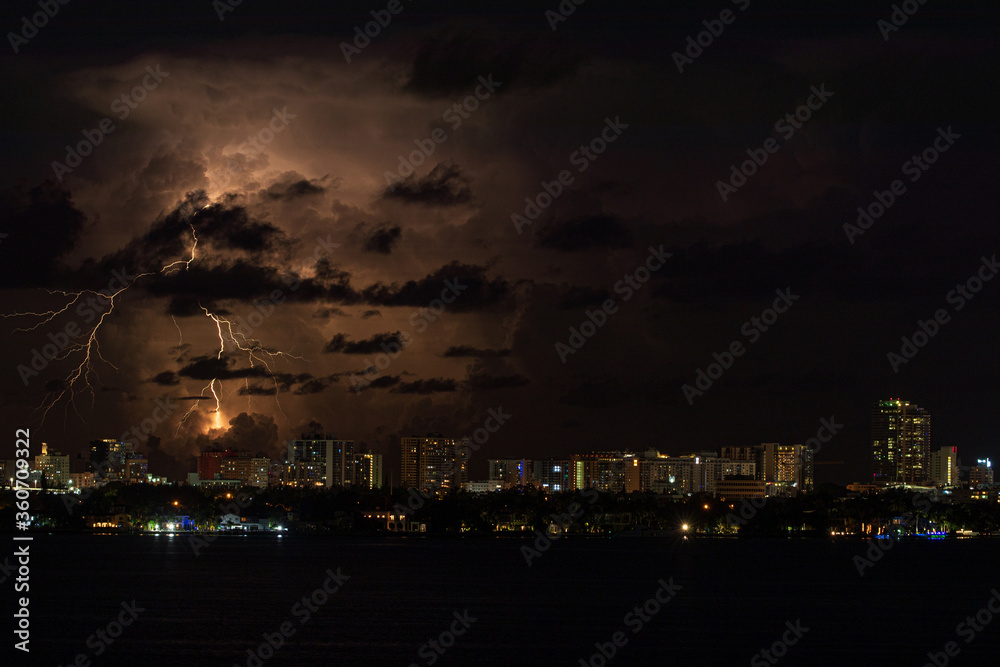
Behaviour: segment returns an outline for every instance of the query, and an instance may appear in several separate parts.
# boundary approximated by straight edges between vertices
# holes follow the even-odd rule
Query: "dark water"
[[[428,665],[431,653],[418,654],[422,644],[448,630],[457,613],[467,612],[477,620],[433,663],[439,665],[578,665],[621,630],[627,640],[607,665],[749,665],[755,653],[781,638],[787,620],[810,629],[777,663],[783,665],[924,665],[927,651],[941,651],[947,641],[956,641],[961,651],[949,664],[999,665],[1000,619],[982,629],[969,644],[956,633],[956,624],[983,608],[1000,581],[997,559],[1000,540],[975,540],[901,543],[860,577],[851,558],[866,549],[861,541],[781,540],[562,539],[528,567],[519,550],[523,542],[497,539],[380,539],[273,536],[219,539],[196,557],[184,536],[38,535],[32,545],[32,654],[5,664],[69,664],[82,652],[96,665],[247,665],[247,652],[287,620],[296,631],[265,665]],[[86,643],[89,636],[118,617],[123,600],[146,609],[99,658]],[[683,586],[636,634],[623,617],[653,596],[661,578]],[[303,624],[293,605],[322,585],[328,568],[351,578]],[[13,594],[10,579],[2,585],[8,602]]]

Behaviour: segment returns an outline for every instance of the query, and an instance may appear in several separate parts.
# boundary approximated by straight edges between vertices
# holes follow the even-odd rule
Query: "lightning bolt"
[[[171,318],[178,332],[179,336],[179,340],[178,347],[183,347],[183,333],[178,324],[174,316],[171,314]]]
[[[266,369],[267,373],[271,378],[275,388],[275,401],[283,417],[286,416],[278,398],[278,385],[277,378],[269,363],[281,358],[303,360],[303,357],[264,347],[258,339],[249,338],[242,332],[234,329],[233,322],[211,311],[203,305],[199,304],[206,316],[215,323],[219,340],[219,350],[216,359],[221,359],[228,341],[238,350],[245,353],[251,368],[256,368],[258,364]],[[245,385],[249,387],[248,378]]]
[[[198,237],[190,215],[186,219],[191,235],[191,245],[188,258],[170,262],[158,270],[138,274],[114,292],[91,290],[72,292],[48,289],[44,290],[50,295],[63,297],[66,301],[61,307],[41,312],[30,311],[6,314],[0,313],[0,318],[36,318],[34,325],[17,328],[15,332],[31,332],[51,322],[78,304],[87,303],[98,312],[103,311],[95,323],[83,332],[84,340],[66,345],[51,359],[62,360],[79,354],[81,360],[68,374],[60,391],[45,398],[34,413],[42,412],[40,421],[43,425],[52,409],[67,398],[66,417],[70,406],[82,420],[76,401],[78,393],[90,393],[92,411],[97,397],[91,382],[91,376],[101,381],[94,363],[99,360],[118,370],[117,366],[102,355],[98,335],[108,318],[114,311],[121,296],[140,280],[149,276],[170,274],[175,271],[186,271],[197,258]],[[301,357],[264,347],[259,340],[247,338],[241,331],[234,331],[232,322],[200,305],[206,315],[215,323],[219,339],[219,350],[217,358],[221,359],[228,342],[237,350],[245,354],[252,368],[262,365],[278,389],[278,381],[269,363],[284,357],[301,360]],[[214,428],[222,428],[224,423],[221,411],[221,380],[216,377],[200,391],[205,400],[215,399]],[[201,403],[200,399],[180,419],[175,436],[182,425]],[[180,344],[183,345],[183,333],[175,318],[171,316],[179,335]],[[282,416],[287,419],[275,393],[275,399]]]

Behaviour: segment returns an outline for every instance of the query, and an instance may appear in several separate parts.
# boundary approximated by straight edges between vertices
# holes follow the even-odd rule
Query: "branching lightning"
[[[60,307],[49,311],[0,314],[0,318],[38,318],[34,324],[16,329],[17,333],[35,331],[85,301],[92,305],[96,302],[98,312],[103,311],[94,324],[84,328],[81,342],[70,342],[68,335],[66,345],[50,358],[54,360],[62,360],[79,355],[81,360],[68,374],[60,390],[49,394],[37,408],[43,424],[53,408],[67,398],[67,412],[70,406],[80,416],[76,400],[78,393],[90,392],[92,410],[96,397],[91,375],[100,383],[100,378],[94,363],[99,360],[118,370],[116,366],[102,355],[98,335],[108,318],[115,309],[119,298],[142,278],[154,275],[167,275],[175,271],[186,271],[197,258],[198,237],[194,225],[188,220],[192,240],[189,257],[171,262],[155,272],[147,272],[137,275],[115,291],[84,290],[76,292],[46,289],[47,294],[62,296],[68,300]],[[248,338],[240,331],[235,331],[231,321],[199,304],[206,316],[215,323],[219,341],[218,359],[222,358],[228,342],[235,350],[245,354],[251,368],[263,367],[277,389],[278,382],[270,364],[280,357],[299,359],[303,358],[265,347],[258,340]],[[222,381],[216,377],[202,389],[201,396],[206,400],[215,400],[213,428],[224,428],[225,421],[222,415]],[[187,419],[200,405],[200,398],[180,419],[175,436]],[[179,345],[183,345],[183,333],[175,318],[170,316],[179,334]],[[275,393],[275,399],[280,412],[285,415]]]

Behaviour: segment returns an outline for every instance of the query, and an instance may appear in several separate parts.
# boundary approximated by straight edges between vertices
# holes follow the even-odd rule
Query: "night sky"
[[[379,2],[203,2],[70,2],[28,40],[4,39],[0,228],[0,324],[4,335],[0,420],[8,429],[3,458],[13,458],[13,429],[30,427],[33,441],[72,454],[165,414],[141,449],[150,455],[150,472],[178,478],[192,468],[191,456],[212,443],[278,453],[281,441],[315,428],[370,445],[398,478],[398,435],[469,435],[500,407],[509,417],[472,458],[472,478],[484,478],[486,458],[567,456],[577,451],[654,448],[670,455],[764,442],[804,442],[830,417],[844,426],[818,455],[817,481],[865,480],[870,408],[877,398],[903,397],[933,414],[933,446],[957,446],[964,464],[1000,455],[996,341],[1000,282],[992,279],[1000,249],[995,182],[1000,152],[994,89],[998,80],[997,8],[989,3],[928,3],[891,31],[892,3],[790,2],[611,3],[589,0],[562,17],[556,3],[504,2],[489,10],[467,2]],[[732,347],[742,353],[699,396],[682,389]],[[888,357],[938,312],[939,321],[906,364]],[[39,7],[26,1],[4,5],[5,36]],[[391,19],[367,44],[357,36],[374,13]],[[383,349],[402,349],[390,362],[366,374]],[[47,345],[58,346],[60,359],[31,358]],[[878,217],[857,227],[860,206]]]

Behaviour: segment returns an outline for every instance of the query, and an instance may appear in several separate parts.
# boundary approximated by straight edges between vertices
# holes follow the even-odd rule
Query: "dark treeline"
[[[547,493],[528,488],[481,494],[458,492],[431,497],[403,488],[369,490],[354,488],[313,489],[245,487],[239,491],[212,492],[189,486],[110,484],[80,496],[43,493],[31,493],[31,514],[36,526],[57,529],[85,529],[88,517],[126,514],[133,529],[170,522],[186,515],[202,530],[216,527],[222,515],[235,512],[249,521],[301,531],[379,532],[387,530],[387,519],[365,516],[389,511],[405,515],[406,523],[424,524],[428,533],[495,532],[546,530],[554,523],[567,533],[611,534],[637,527],[705,535],[728,534],[775,536],[841,533],[882,532],[904,525],[914,530],[995,532],[1000,524],[1000,504],[983,501],[961,503],[933,502],[901,489],[874,495],[849,498],[845,490],[831,485],[798,497],[724,501],[701,493],[679,500],[648,493],[619,494],[590,492]],[[6,490],[0,497],[0,526],[9,531],[14,523],[14,493]]]

